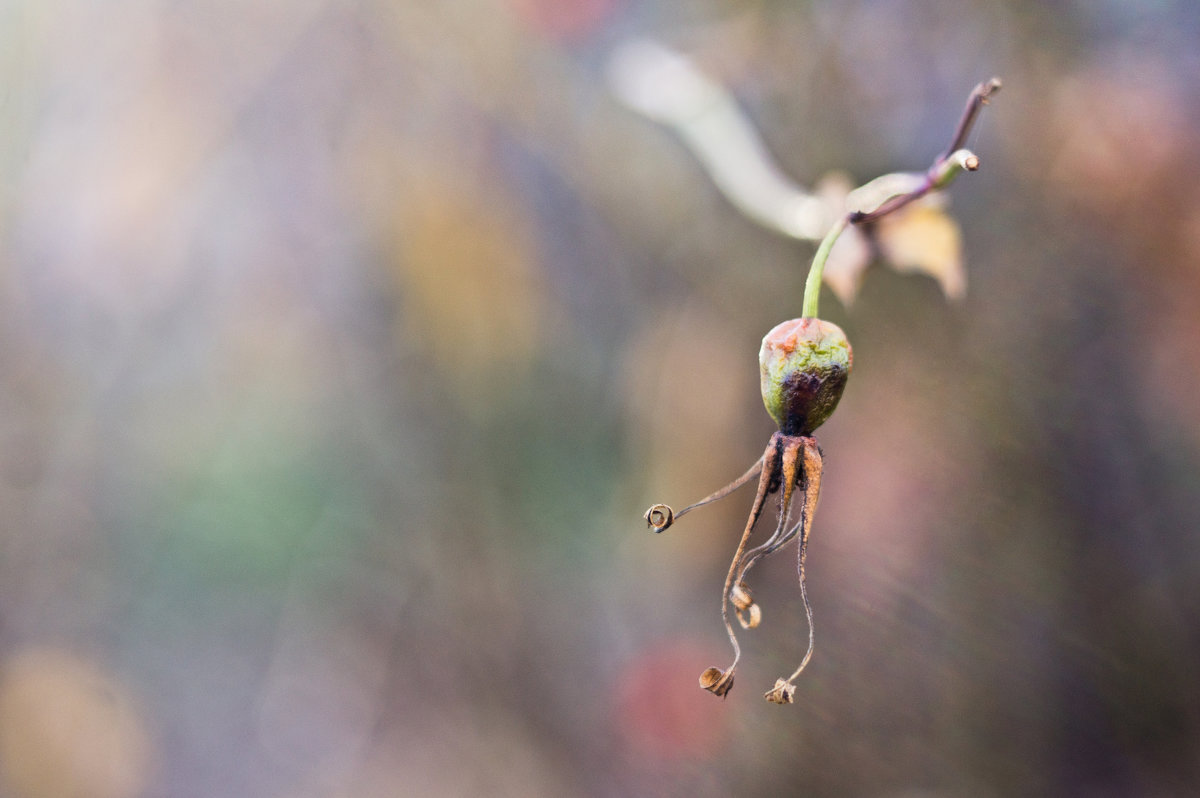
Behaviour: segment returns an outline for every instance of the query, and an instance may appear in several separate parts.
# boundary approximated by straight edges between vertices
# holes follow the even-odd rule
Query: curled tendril
[[[656,533],[660,533],[670,527],[674,521],[675,517],[674,512],[670,506],[661,503],[651,506],[646,512],[644,517],[649,527]]]
[[[651,506],[644,515],[649,527],[656,533],[660,533],[671,526],[677,518],[681,518],[690,511],[724,498],[747,483],[763,469],[763,458],[761,458],[742,475],[724,487],[675,513],[669,505],[659,503]]]

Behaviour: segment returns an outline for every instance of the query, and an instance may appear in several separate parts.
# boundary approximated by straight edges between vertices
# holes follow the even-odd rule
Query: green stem
[[[816,318],[818,314],[818,306],[824,266],[837,239],[849,224],[849,216],[842,216],[834,224],[821,242],[815,254],[805,286],[802,315],[808,318]]]

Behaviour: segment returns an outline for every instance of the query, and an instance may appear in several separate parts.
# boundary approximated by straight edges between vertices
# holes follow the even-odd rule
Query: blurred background
[[[0,789],[3,796],[825,796],[1193,796],[1200,788],[1200,5],[1176,0],[812,0],[480,0],[446,3],[321,0],[234,2],[7,0],[0,5]],[[820,430],[827,472],[807,565],[818,647],[790,708],[767,705],[760,695],[799,661],[807,636],[792,557],[783,554],[755,571],[764,626],[745,634],[737,687],[721,702],[695,686],[702,669],[729,661],[719,610],[722,580],[751,499],[745,491],[655,537],[640,516],[653,501],[683,506],[744,472],[774,429],[759,400],[756,354],[763,333],[798,312],[812,246],[756,226],[723,197],[678,137],[615,99],[605,66],[619,45],[639,36],[667,43],[732,92],[785,172],[805,186],[840,168],[857,184],[888,171],[924,169],[945,145],[972,85],[998,74],[1006,84],[968,142],[984,165],[951,189],[969,281],[965,299],[947,301],[934,280],[873,267],[849,308],[826,292],[821,314],[847,329],[856,369],[838,413]]]

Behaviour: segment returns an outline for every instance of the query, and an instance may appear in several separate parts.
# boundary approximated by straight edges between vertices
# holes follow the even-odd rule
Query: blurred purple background
[[[0,6],[0,785],[11,796],[837,796],[1194,796],[1200,789],[1200,74],[1200,6],[1184,2],[909,0],[838,1],[486,0],[440,3],[316,0],[217,2],[10,0]],[[790,556],[759,566],[756,587],[767,618],[744,642],[738,685],[723,702],[695,687],[702,669],[727,662],[719,589],[750,500],[742,493],[654,537],[639,516],[654,501],[683,505],[741,474],[773,431],[758,394],[756,353],[763,333],[798,313],[812,247],[757,228],[723,198],[679,139],[614,99],[604,66],[620,43],[646,35],[670,44],[732,91],[788,174],[807,185],[836,168],[860,183],[887,171],[923,169],[944,145],[972,85],[995,74],[1006,83],[968,143],[984,164],[951,189],[970,281],[966,299],[948,303],[932,280],[873,268],[850,309],[826,294],[821,310],[851,335],[856,369],[838,414],[820,430],[827,474],[807,563],[818,648],[789,708],[766,705],[760,694],[799,660],[807,635]]]

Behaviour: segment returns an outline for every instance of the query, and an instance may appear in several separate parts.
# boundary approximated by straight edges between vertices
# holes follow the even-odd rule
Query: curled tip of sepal
[[[674,513],[671,507],[665,504],[655,504],[648,509],[644,515],[648,525],[655,533],[660,533],[671,526],[674,520]]]
[[[765,407],[785,435],[808,436],[830,416],[839,402],[852,367],[853,358],[852,349],[844,332],[836,324],[813,317],[804,317],[783,322],[771,330],[763,339],[759,357],[762,395]]]
[[[762,618],[762,610],[753,600],[750,590],[744,583],[740,583],[730,590],[730,600],[734,607],[736,616],[741,626],[746,629],[753,629],[760,625]]]
[[[724,697],[733,685],[734,678],[732,669],[727,672],[715,667],[710,667],[703,672],[699,679],[700,687],[720,697]]]
[[[744,611],[738,609],[735,613],[739,623],[744,629],[752,629],[756,628],[761,624],[762,616],[762,611],[758,604],[752,604]]]
[[[794,700],[795,686],[780,677],[773,688],[769,691],[764,696],[768,702],[784,705],[793,703]]]

